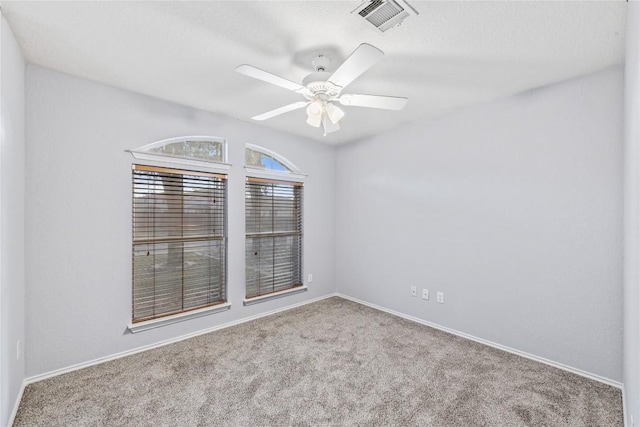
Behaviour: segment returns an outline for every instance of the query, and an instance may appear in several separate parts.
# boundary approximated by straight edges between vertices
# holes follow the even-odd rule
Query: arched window
[[[210,167],[213,162],[218,166],[226,165],[227,157],[226,140],[221,138],[205,136],[187,136],[158,141],[129,151],[136,159],[143,160],[151,160],[175,163],[180,163],[188,165],[198,165]]]
[[[246,144],[245,149],[245,167],[249,175],[268,176],[277,176],[282,179],[303,180],[305,176],[294,164],[282,156],[268,149],[252,144]]]
[[[196,136],[166,139],[129,151],[135,159],[132,169],[132,219],[133,223],[132,242],[132,322],[128,329],[134,333],[194,317],[226,310],[231,306],[227,301],[226,249],[227,229],[227,184],[226,141],[220,138]]]
[[[260,147],[247,145],[245,152],[245,166],[261,169],[273,170],[287,172],[294,172],[294,167],[287,161],[274,154],[274,153]]]
[[[245,251],[245,275],[246,279],[245,298],[245,305],[307,290],[303,282],[302,260],[303,240],[302,216],[303,183],[304,176],[294,164],[278,154],[258,146],[247,144],[245,150],[245,166],[247,173],[245,188],[245,220],[246,228]]]

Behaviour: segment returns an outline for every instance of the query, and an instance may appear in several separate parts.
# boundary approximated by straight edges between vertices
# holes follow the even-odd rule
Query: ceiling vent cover
[[[409,4],[402,0],[366,0],[356,9],[351,13],[356,13],[360,16],[365,19],[367,23],[379,31],[383,33],[390,29],[399,25],[408,17],[418,15],[417,11],[410,6]]]

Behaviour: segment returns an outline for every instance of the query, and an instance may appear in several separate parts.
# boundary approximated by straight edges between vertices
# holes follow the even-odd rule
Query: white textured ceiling
[[[301,99],[300,95],[233,72],[237,65],[247,63],[298,82],[312,70],[310,59],[319,52],[331,57],[333,68],[341,63],[361,42],[372,44],[385,52],[385,58],[345,89],[343,93],[361,93],[409,97],[407,108],[401,112],[347,107],[341,131],[323,138],[321,130],[307,125],[304,109],[289,113],[259,124],[325,142],[341,143],[390,129],[408,122],[445,113],[449,110],[506,96],[623,62],[626,6],[624,0],[604,2],[441,2],[409,1],[421,14],[381,36],[350,13],[361,1],[252,1],[38,2],[5,0],[0,4],[29,62],[59,71],[247,121],[255,115]]]

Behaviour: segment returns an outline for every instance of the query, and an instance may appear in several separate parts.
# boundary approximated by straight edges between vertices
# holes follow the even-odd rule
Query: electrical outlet
[[[442,292],[437,292],[437,302],[440,303],[444,303],[444,293]]]
[[[308,274],[308,281],[310,284],[313,280],[313,278],[312,274]]]
[[[17,340],[16,349],[16,360],[20,360],[20,339]]]
[[[423,289],[422,292],[422,298],[425,300],[429,300],[429,290],[427,289]]]
[[[412,296],[416,297],[417,295],[417,287],[415,286],[411,286],[411,296]]]

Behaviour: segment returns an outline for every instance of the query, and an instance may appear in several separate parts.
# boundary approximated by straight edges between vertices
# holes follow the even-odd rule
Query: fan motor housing
[[[308,75],[304,78],[302,84],[308,88],[311,92],[309,95],[305,95],[306,98],[311,100],[316,99],[320,99],[329,100],[338,97],[342,88],[333,84],[326,80],[330,77],[331,73],[327,72],[316,72]]]

